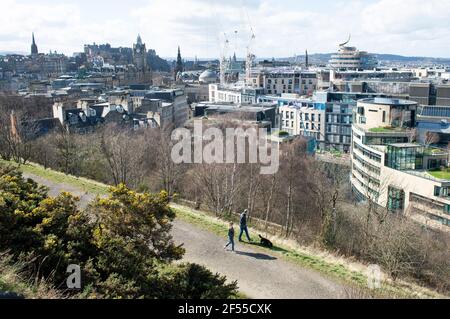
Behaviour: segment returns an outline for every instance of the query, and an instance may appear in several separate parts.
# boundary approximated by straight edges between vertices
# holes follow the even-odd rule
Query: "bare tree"
[[[132,132],[130,128],[123,128],[116,124],[112,124],[102,128],[99,132],[100,149],[102,154],[106,160],[108,168],[114,184],[117,185],[122,183],[134,188],[139,185],[145,175],[144,157],[146,148],[142,136],[139,132]]]
[[[173,143],[170,137],[170,129],[161,129],[155,134],[153,134],[154,138],[152,142],[152,150],[154,151],[155,171],[162,189],[166,191],[170,197],[173,196],[176,190],[178,183],[182,178],[186,168],[183,165],[174,163],[171,157],[171,152],[173,145]]]
[[[427,132],[425,136],[425,139],[424,143],[426,147],[429,147],[430,145],[437,144],[440,140],[439,134],[438,134],[434,132]]]

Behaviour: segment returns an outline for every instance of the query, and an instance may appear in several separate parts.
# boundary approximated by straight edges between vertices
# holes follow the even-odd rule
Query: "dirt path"
[[[344,291],[343,287],[317,272],[304,268],[261,251],[257,248],[253,249],[247,246],[243,246],[236,243],[235,252],[227,251],[223,249],[225,243],[224,239],[199,227],[180,220],[175,220],[173,230],[173,235],[175,242],[184,244],[186,251],[183,261],[197,263],[205,266],[211,270],[226,275],[229,280],[237,280],[240,290],[248,297],[257,299],[276,298],[290,299],[335,298],[344,298]],[[39,183],[45,185],[50,189],[50,195],[54,196],[63,191],[67,191],[81,197],[81,206],[86,206],[88,202],[94,198],[96,194],[87,194],[76,187],[70,185],[55,183],[44,178],[30,174],[23,174]]]

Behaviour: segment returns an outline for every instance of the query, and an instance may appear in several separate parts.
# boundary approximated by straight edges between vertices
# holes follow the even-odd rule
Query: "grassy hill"
[[[381,289],[376,291],[369,291],[367,287],[367,277],[365,273],[367,266],[317,249],[313,250],[309,248],[300,246],[294,242],[275,236],[269,237],[277,247],[271,253],[304,267],[318,271],[337,280],[355,287],[358,295],[363,291],[364,297],[383,297],[406,298],[436,298],[445,297],[434,291],[408,282],[400,281],[393,281],[387,278],[383,283]],[[98,182],[83,178],[68,175],[48,169],[44,169],[42,166],[34,164],[20,165],[20,169],[24,172],[45,178],[52,182],[68,184],[90,193],[102,195],[106,193],[109,186]],[[227,221],[222,220],[215,217],[211,213],[203,211],[195,210],[187,206],[177,204],[173,203],[172,207],[180,218],[222,236],[226,233]],[[0,163],[8,164],[8,162],[0,161]],[[6,278],[0,277],[0,281],[3,280]],[[24,290],[19,288],[18,293]],[[259,232],[255,228],[253,232]]]

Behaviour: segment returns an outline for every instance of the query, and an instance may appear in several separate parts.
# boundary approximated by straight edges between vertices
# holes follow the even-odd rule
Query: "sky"
[[[248,47],[258,57],[286,57],[304,53],[306,49],[311,53],[328,53],[336,51],[338,45],[352,35],[351,44],[359,49],[375,53],[387,53],[413,56],[450,57],[450,0],[247,0],[67,0],[0,0],[2,18],[0,32],[0,51],[30,52],[31,33],[35,32],[36,41],[40,52],[56,51],[70,54],[83,51],[83,44],[110,43],[113,47],[124,46],[131,47],[139,33],[149,49],[154,49],[161,57],[175,57],[179,44],[183,57],[211,58],[236,53],[238,57],[245,57]],[[224,45],[228,38],[229,46]],[[251,40],[253,32],[255,39]]]

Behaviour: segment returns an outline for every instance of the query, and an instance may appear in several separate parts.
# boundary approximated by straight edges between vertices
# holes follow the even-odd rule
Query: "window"
[[[314,122],[315,122],[315,114],[311,114],[311,121]]]
[[[405,195],[403,190],[393,187],[389,186],[388,191],[388,209],[392,211],[402,211],[404,208],[404,199]]]
[[[388,145],[386,154],[385,159],[385,165],[393,169],[400,170],[413,170],[422,168],[423,157],[419,152],[417,147],[399,147],[392,145]]]
[[[443,187],[435,186],[434,189],[434,196],[439,197],[448,197],[449,195],[448,191],[448,187]]]
[[[306,129],[310,130],[309,129],[309,123],[306,123]]]
[[[438,197],[440,196],[441,188],[437,186],[435,186],[434,189],[434,196]]]
[[[383,123],[386,122],[386,113],[387,112],[383,111],[382,116],[382,121]]]
[[[450,205],[446,204],[444,207],[444,213],[450,215]]]

